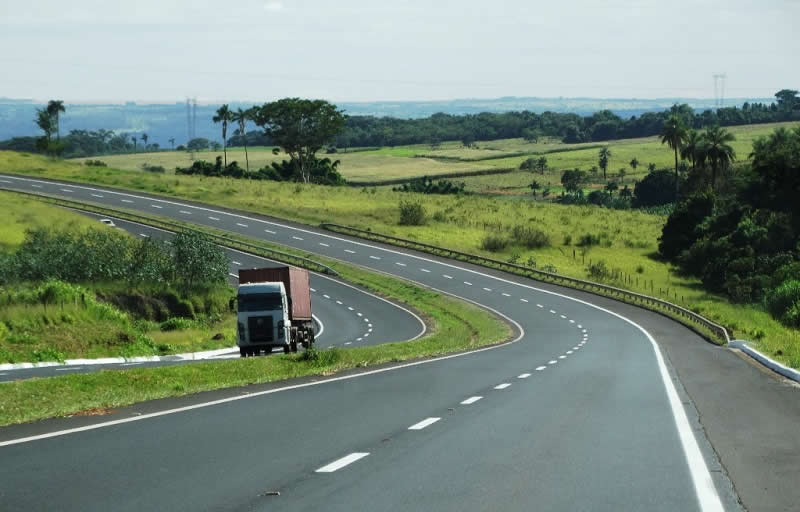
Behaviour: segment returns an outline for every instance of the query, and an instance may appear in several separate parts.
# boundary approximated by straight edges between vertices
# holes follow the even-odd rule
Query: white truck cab
[[[238,288],[237,301],[238,344],[242,356],[255,355],[263,350],[267,353],[271,352],[273,347],[280,347],[287,351],[290,343],[291,327],[288,299],[283,282],[264,282],[256,283],[240,284]]]

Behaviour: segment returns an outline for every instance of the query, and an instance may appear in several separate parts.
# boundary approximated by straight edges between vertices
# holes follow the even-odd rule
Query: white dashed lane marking
[[[192,215],[192,212],[184,210],[181,210],[178,212],[186,215]]]
[[[355,251],[347,249],[344,250],[344,251],[351,254],[355,254]]]
[[[520,299],[521,302],[528,303],[528,300],[523,298],[524,299]]]
[[[240,227],[245,227],[245,228],[249,226],[247,225],[242,223],[238,223],[237,221],[236,225]]]
[[[348,306],[348,307],[347,309],[351,311],[355,310],[354,309],[353,307]]]
[[[371,255],[370,254],[370,258],[376,260],[380,260],[381,258],[377,256]]]
[[[219,218],[211,216],[207,217],[211,220],[217,221],[221,220]]]
[[[164,208],[163,207],[158,205],[151,204],[150,206],[153,208],[160,209]]]
[[[140,232],[140,236],[143,237],[149,237],[147,234],[141,233]]]
[[[516,378],[521,379],[525,379],[531,376],[531,374],[529,373],[525,373],[521,374]]]
[[[42,188],[42,186],[40,185],[32,184],[31,186],[35,188]],[[103,196],[98,196],[101,197]],[[93,193],[92,195],[94,195]]]
[[[431,271],[427,269],[421,268],[420,270],[423,272],[428,273],[432,272]]]
[[[492,290],[492,289],[485,287],[482,289],[488,292],[491,292]]]
[[[557,364],[557,361],[556,360],[552,360],[547,363],[550,365]]]
[[[502,293],[502,295],[506,297],[510,297],[510,294],[506,293]]]
[[[536,371],[542,371],[546,369],[548,367],[544,366],[540,366],[536,368]]]
[[[442,418],[427,418],[417,423],[415,423],[408,428],[408,430],[422,430],[423,428],[431,426]]]
[[[564,315],[561,315],[559,316],[563,319],[564,319],[568,318]]]
[[[470,405],[482,399],[482,397],[480,396],[474,396],[460,402],[461,405]]]
[[[548,311],[552,314],[556,314],[556,311],[551,309],[551,310]]]
[[[65,189],[64,188],[60,189],[61,191],[69,193],[73,193],[74,191],[69,189]]]
[[[564,355],[562,355],[558,357],[560,358],[558,359],[564,359],[568,356]]]
[[[343,304],[340,300],[336,300],[336,302],[338,305],[342,305]]]
[[[576,322],[572,319],[570,319],[569,321],[570,323],[574,323]]]
[[[330,247],[329,244],[324,243],[320,242],[319,241],[319,245],[325,247]]]
[[[276,234],[276,232],[271,230],[265,229],[264,231],[267,233],[272,234]]]
[[[92,197],[102,198],[105,196],[98,194],[93,194],[95,193],[91,194]]]
[[[543,305],[539,304],[537,304],[537,307],[542,308],[543,308]]]
[[[316,470],[317,473],[329,473],[334,472],[355,462],[369,455],[369,452],[354,452],[331,463]]]
[[[453,279],[453,277],[445,274],[443,274],[443,278],[444,277],[447,279]]]
[[[304,239],[300,237],[296,236],[292,236],[293,239],[303,241]]]
[[[472,283],[465,281],[464,280],[464,284],[470,286],[472,286]]]
[[[509,383],[503,383],[494,387],[494,389],[499,390],[505,389],[511,386],[511,384]]]
[[[327,299],[330,299],[330,296],[326,294],[324,294],[323,297]]]
[[[125,199],[121,199],[121,202],[128,203],[133,203],[133,201],[131,200]]]
[[[243,265],[240,262],[236,261],[232,261],[233,264],[241,266],[239,265]]]
[[[396,262],[396,265],[404,267],[408,266],[404,263],[398,262]]]
[[[570,350],[565,353],[567,354],[573,354],[573,352],[574,351]]]

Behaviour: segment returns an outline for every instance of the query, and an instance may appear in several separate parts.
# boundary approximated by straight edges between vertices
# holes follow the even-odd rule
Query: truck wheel
[[[247,352],[245,348],[241,347],[240,348],[240,355],[243,359],[244,358],[247,356]]]
[[[290,347],[285,345],[283,348],[284,352],[284,354],[289,354],[290,352]]]
[[[296,341],[292,341],[291,343],[290,341],[290,348],[291,352],[297,352],[298,347]]]

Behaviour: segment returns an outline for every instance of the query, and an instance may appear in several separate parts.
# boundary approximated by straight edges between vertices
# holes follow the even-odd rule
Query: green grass
[[[569,206],[487,196],[428,196],[394,192],[385,187],[377,189],[331,188],[321,186],[239,181],[230,179],[148,175],[138,172],[88,168],[68,162],[55,162],[35,157],[24,158],[15,153],[0,151],[0,171],[102,184],[191,199],[281,217],[311,224],[334,222],[504,260],[516,254],[522,264],[532,257],[539,267],[554,265],[560,274],[586,279],[588,262],[605,261],[608,266],[633,279],[632,284],[614,281],[608,283],[677,302],[733,329],[733,336],[754,340],[760,336],[758,345],[769,354],[795,367],[800,367],[800,331],[783,327],[757,305],[733,305],[723,298],[704,291],[697,279],[680,276],[674,268],[653,258],[665,217],[645,214],[637,211],[616,211],[587,206]],[[552,246],[534,250],[512,245],[497,254],[480,249],[482,239],[489,233],[507,233],[516,225],[533,225],[549,234]],[[440,219],[419,227],[398,226],[398,203],[402,198],[422,202],[429,215]],[[588,233],[601,237],[603,243],[586,249],[575,246],[580,237]],[[670,150],[659,148],[667,155]]]
[[[304,353],[144,369],[108,370],[92,373],[0,383],[0,426],[70,415],[86,411],[93,413],[105,413],[112,409],[143,401],[224,388],[269,382],[311,375],[331,375],[343,370],[457,352],[498,343],[508,338],[510,334],[508,326],[489,313],[470,305],[386,276],[364,271],[351,266],[334,263],[343,278],[381,294],[395,298],[427,314],[434,324],[427,336],[411,342],[391,343],[376,346],[318,351],[318,359],[308,361]]]
[[[561,170],[577,168],[588,170],[597,164],[597,146],[605,143],[564,144],[554,138],[545,138],[534,144],[517,138],[477,142],[473,148],[467,148],[457,141],[445,142],[435,149],[423,144],[378,149],[369,151],[320,155],[341,160],[340,170],[345,178],[353,182],[385,180],[491,169],[517,168],[527,158],[545,153],[551,170],[547,175],[534,178],[545,184],[559,184]],[[674,166],[674,155],[670,149],[660,143],[657,137],[616,140],[606,143],[612,151],[608,172],[609,176],[615,176],[620,168],[624,168],[631,183],[647,174],[647,163],[654,163],[659,168],[670,168]],[[141,172],[142,164],[161,165],[171,174],[176,166],[190,166],[192,161],[188,152],[164,151],[155,153],[141,153],[96,157],[114,168]],[[467,190],[478,192],[503,193],[525,193],[532,178],[528,172],[499,176],[487,176],[456,179],[467,182]],[[737,138],[733,145],[740,159],[746,159],[755,138],[766,135],[779,126],[791,127],[799,123],[773,123],[768,124],[727,127]],[[251,169],[257,169],[288,157],[284,154],[272,155],[272,147],[248,147]],[[228,161],[236,161],[244,168],[245,157],[243,148],[228,148]],[[195,153],[195,159],[213,162],[217,156],[222,156],[222,151],[204,151]],[[630,168],[629,163],[635,156],[641,164],[636,171]],[[82,158],[73,160],[79,164],[87,159]],[[603,174],[598,174],[596,182],[600,182]]]
[[[52,361],[74,358],[94,357],[159,355],[229,347],[235,345],[235,315],[225,312],[218,321],[194,321],[189,329],[162,332],[157,324],[135,321],[133,317],[114,308],[97,307],[92,299],[96,292],[108,297],[120,294],[150,296],[166,290],[143,286],[134,291],[125,283],[88,283],[84,285],[89,303],[78,301],[46,305],[11,298],[35,288],[37,284],[25,283],[13,283],[0,289],[0,363]],[[0,251],[12,251],[22,243],[27,229],[45,227],[74,231],[113,229],[83,215],[7,192],[0,192],[5,222],[0,225]],[[228,304],[224,290],[213,290],[197,301],[196,311],[204,310],[205,304]],[[222,334],[222,339],[212,339],[218,334]]]
[[[24,241],[26,229],[46,227],[69,230],[100,229],[113,229],[87,217],[71,211],[53,207],[39,202],[26,199],[16,194],[0,191],[0,204],[2,204],[2,222],[0,222],[0,251],[7,251],[15,249]]]

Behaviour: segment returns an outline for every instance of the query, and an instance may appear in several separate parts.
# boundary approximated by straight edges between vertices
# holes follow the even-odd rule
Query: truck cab
[[[262,282],[256,283],[239,284],[237,298],[237,313],[238,333],[237,344],[243,357],[256,355],[262,351],[270,353],[274,347],[281,347],[288,353],[291,339],[291,323],[289,313],[289,302],[283,282]]]

